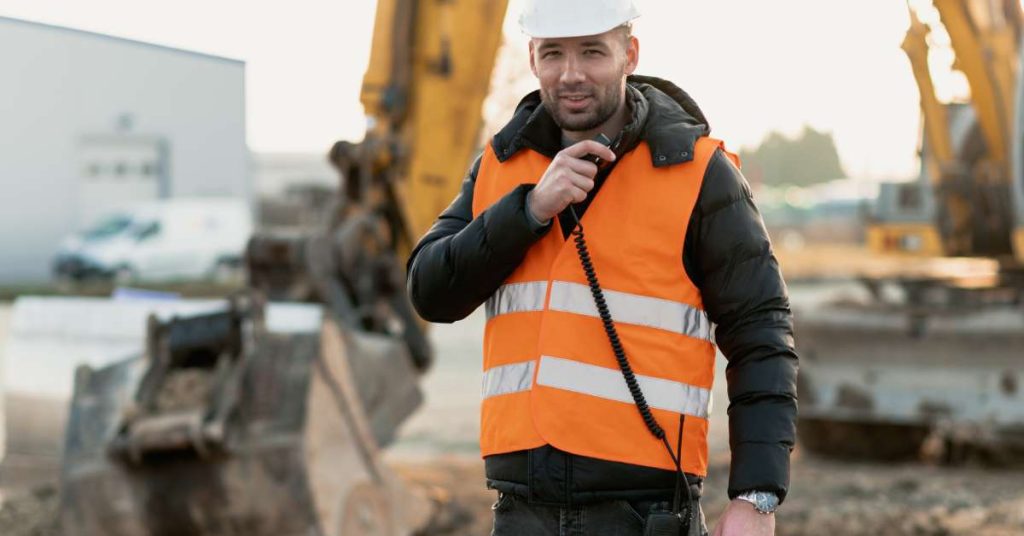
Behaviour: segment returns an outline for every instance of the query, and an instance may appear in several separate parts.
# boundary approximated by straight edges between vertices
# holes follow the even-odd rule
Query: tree
[[[778,132],[770,132],[755,150],[744,149],[739,152],[745,173],[752,182],[770,186],[805,186],[845,177],[831,133],[820,132],[806,125],[798,137],[791,139]]]

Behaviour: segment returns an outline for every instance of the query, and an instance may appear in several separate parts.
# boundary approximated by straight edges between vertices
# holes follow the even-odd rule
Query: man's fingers
[[[574,185],[570,185],[560,192],[559,196],[562,200],[563,205],[559,211],[563,210],[568,205],[574,203],[579,203],[585,200],[587,196],[587,191]]]
[[[577,158],[572,157],[564,159],[565,164],[574,172],[582,176],[592,178],[596,176],[598,170],[598,166],[592,162]]]
[[[616,157],[613,151],[608,147],[594,140],[584,140],[562,150],[562,154],[576,158],[582,158],[588,155],[595,155],[606,161],[614,161]]]
[[[567,175],[573,186],[581,190],[585,193],[590,191],[594,188],[595,182],[590,176],[575,173]]]
[[[572,196],[574,203],[579,203],[584,201],[587,196],[587,192],[582,189],[578,188],[574,188],[570,191]]]

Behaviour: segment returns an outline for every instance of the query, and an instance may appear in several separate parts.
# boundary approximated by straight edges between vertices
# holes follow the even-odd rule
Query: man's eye
[[[585,56],[586,55],[603,55],[602,51],[595,49],[588,49],[584,51]]]
[[[556,57],[560,55],[560,52],[556,51],[547,51],[549,52],[545,52],[542,56],[542,58],[547,58]]]

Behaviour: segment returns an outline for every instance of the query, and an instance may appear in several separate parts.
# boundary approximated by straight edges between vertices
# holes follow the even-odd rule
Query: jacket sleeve
[[[523,260],[529,248],[550,230],[550,226],[539,228],[531,224],[525,208],[527,195],[533,184],[523,184],[511,191],[475,218],[472,213],[474,187],[481,160],[478,156],[463,182],[461,192],[414,248],[407,265],[407,282],[410,298],[419,315],[429,322],[450,323],[463,319],[471,313],[495,291]]]
[[[789,488],[789,457],[795,441],[797,405],[796,394],[797,356],[794,345],[792,317],[786,288],[765,227],[753,200],[749,186],[739,170],[724,153],[718,151],[709,164],[687,238],[686,250],[690,252],[687,270],[701,291],[705,308],[711,321],[716,324],[716,342],[728,361],[726,372],[730,404],[728,409],[731,455],[728,495],[732,498],[746,491],[775,491],[783,500]]]

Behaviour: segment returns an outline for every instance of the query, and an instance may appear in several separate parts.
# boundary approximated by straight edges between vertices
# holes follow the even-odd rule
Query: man
[[[711,324],[717,324],[714,339],[728,360],[731,462],[728,506],[714,533],[727,536],[774,535],[774,509],[786,496],[795,427],[797,362],[786,290],[762,222],[733,156],[713,138],[703,113],[682,89],[657,78],[632,76],[639,60],[639,43],[629,24],[639,15],[631,0],[534,0],[519,19],[530,40],[530,63],[541,89],[524,97],[511,121],[491,141],[472,166],[459,195],[415,248],[409,260],[409,294],[420,315],[432,322],[455,322],[486,302],[481,445],[489,487],[500,492],[495,507],[494,535],[643,534],[645,523],[663,522],[666,511],[692,523],[698,534],[706,532],[697,502],[707,470],[707,425],[714,358]],[[592,140],[601,133],[613,142],[609,147]],[[679,472],[686,472],[686,485],[677,485]]]

